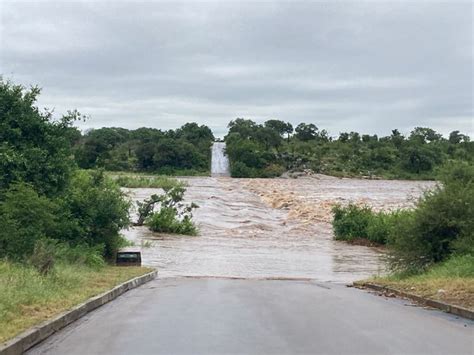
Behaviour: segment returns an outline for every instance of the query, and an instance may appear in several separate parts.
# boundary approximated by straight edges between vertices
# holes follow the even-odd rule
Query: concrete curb
[[[127,291],[137,287],[154,279],[157,275],[157,270],[127,281],[117,286],[112,289],[90,299],[83,303],[76,306],[70,310],[66,311],[55,317],[29,329],[10,340],[0,345],[0,355],[16,355],[21,354],[47,338],[56,332],[90,312],[99,307],[113,300]]]
[[[439,301],[419,296],[409,293],[388,287],[370,283],[359,282],[355,282],[352,284],[356,287],[371,289],[376,291],[393,293],[395,295],[399,297],[406,298],[411,300],[422,305],[438,309],[443,311],[449,313],[472,320],[474,320],[474,311],[462,307],[449,304]]]

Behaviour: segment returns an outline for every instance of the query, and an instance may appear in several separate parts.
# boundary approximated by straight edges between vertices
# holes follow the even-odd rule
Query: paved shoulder
[[[130,292],[65,329],[30,351],[29,354],[258,354],[292,354],[296,353],[353,354],[473,354],[474,323],[450,315],[411,306],[400,300],[386,299],[339,285],[302,281],[274,281],[211,279],[192,279],[180,278],[156,280]]]

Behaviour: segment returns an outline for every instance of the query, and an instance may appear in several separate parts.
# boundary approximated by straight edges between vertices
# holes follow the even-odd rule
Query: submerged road
[[[279,280],[242,280],[211,278],[166,278],[158,279],[129,292],[116,300],[102,307],[54,335],[27,354],[305,354],[474,354],[474,323],[440,312],[416,307],[403,300],[388,299],[338,284],[309,281]]]

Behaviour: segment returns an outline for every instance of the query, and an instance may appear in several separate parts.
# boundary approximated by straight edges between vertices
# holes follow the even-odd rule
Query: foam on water
[[[223,142],[215,142],[212,147],[212,155],[211,172],[212,176],[230,176],[229,160],[225,152],[226,144]]]

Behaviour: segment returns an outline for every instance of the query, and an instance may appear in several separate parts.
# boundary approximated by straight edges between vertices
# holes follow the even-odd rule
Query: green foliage
[[[411,212],[398,210],[391,212],[374,212],[369,206],[359,206],[352,204],[345,207],[338,205],[334,206],[333,211],[334,216],[333,225],[335,235],[335,239],[339,240],[352,241],[360,239],[365,239],[371,243],[380,244],[386,244],[397,226],[405,220],[410,217]]]
[[[338,205],[334,206],[332,211],[334,215],[333,226],[336,240],[341,240],[352,241],[358,239],[368,239],[368,232],[367,232],[370,221],[373,217],[372,210],[368,207],[365,206],[361,207],[351,204],[346,207],[342,207]]]
[[[281,175],[285,169],[282,164],[278,162],[278,152],[284,141],[281,135],[292,131],[292,126],[290,124],[275,120],[268,121],[263,125],[258,125],[252,121],[239,118],[229,123],[229,133],[226,137],[226,152],[229,157],[230,162],[231,174],[234,177],[273,177]]]
[[[4,200],[0,202],[0,237],[0,257],[8,257],[13,259],[20,260],[32,254],[37,241],[48,237],[57,236],[57,228],[59,221],[57,217],[60,211],[58,204],[44,196],[38,195],[31,185],[23,183],[18,183],[10,186],[4,195]]]
[[[181,172],[195,174],[208,172],[210,165],[210,147],[214,138],[211,130],[205,125],[200,126],[195,123],[188,123],[177,129],[164,132],[160,130],[149,128],[140,128],[136,130],[129,130],[121,128],[104,128],[88,131],[75,145],[75,157],[79,166],[86,169],[95,168],[103,168],[110,171],[133,171],[154,172],[169,175],[175,175]]]
[[[423,269],[402,269],[389,275],[386,279],[390,281],[410,281],[419,282],[440,279],[447,279],[451,280],[455,278],[474,278],[474,255],[470,254],[464,255],[452,255],[446,260],[429,266]]]
[[[65,116],[59,121],[53,121],[51,112],[42,112],[34,105],[40,92],[40,88],[34,87],[28,90],[19,85],[14,85],[9,82],[3,81],[0,77],[0,196],[13,183],[21,181],[31,184],[37,192],[50,196],[60,194],[65,188],[73,167],[73,161],[71,157],[70,143],[71,131],[70,123],[80,116],[77,112],[72,112]]]
[[[440,173],[440,180],[442,184],[433,190],[426,192],[418,202],[410,217],[406,219],[395,228],[390,239],[392,254],[392,263],[394,268],[418,269],[444,260],[454,253],[461,254],[474,254],[474,166],[460,163],[447,165]]]
[[[138,208],[139,218],[137,224],[141,224],[142,220],[154,232],[181,234],[190,235],[196,235],[198,231],[192,220],[192,210],[199,207],[195,203],[187,204],[183,203],[184,195],[186,189],[182,186],[176,186],[165,190],[165,193],[161,195],[153,195],[148,199],[143,202],[138,202]]]
[[[71,145],[80,141],[80,132],[71,125],[73,121],[83,118],[77,111],[70,111],[58,121],[53,120],[51,112],[41,112],[35,105],[36,99],[40,91],[37,87],[27,90],[22,87],[0,80],[0,226],[0,258],[7,258],[15,261],[31,263],[42,274],[46,274],[53,268],[55,261],[93,265],[103,264],[103,257],[112,257],[122,240],[117,232],[129,224],[128,211],[130,204],[115,183],[105,178],[102,172],[89,173],[78,171],[73,161]],[[103,131],[93,139],[105,143],[97,146],[97,150],[83,150],[84,155],[99,155],[128,131],[117,129]]]
[[[45,275],[51,271],[54,266],[55,259],[54,256],[55,249],[54,244],[50,243],[48,239],[41,239],[36,241],[32,255],[30,257],[30,262],[32,266],[36,268],[40,274]]]
[[[32,266],[37,269],[40,274],[45,275],[52,271],[56,263],[72,265],[83,266],[99,269],[105,266],[103,255],[103,246],[93,246],[93,247],[83,244],[72,246],[67,243],[52,239],[40,239],[36,241],[32,255],[29,257],[29,261]]]
[[[416,127],[406,139],[396,128],[390,136],[380,138],[376,135],[361,134],[357,132],[342,132],[337,139],[331,138],[326,130],[320,130],[313,124],[300,123],[296,128],[294,135],[290,137],[292,126],[278,120],[270,120],[261,125],[249,120],[239,118],[229,123],[229,132],[225,139],[233,177],[273,177],[283,170],[295,170],[312,169],[314,172],[337,176],[356,177],[360,176],[409,179],[434,179],[438,168],[450,160],[464,161],[474,165],[474,143],[466,136],[457,131],[451,132],[449,139],[445,139],[440,134],[429,128]],[[267,174],[268,166],[272,166],[272,174]],[[287,139],[282,138],[283,133],[287,133]]]
[[[86,244],[90,246],[103,245],[105,257],[112,257],[119,246],[119,231],[129,225],[129,210],[130,204],[125,195],[115,183],[105,177],[102,171],[78,171],[72,179],[67,192],[60,202],[63,209],[60,238],[74,244]]]
[[[451,278],[457,277],[462,278],[474,278],[474,255],[470,255],[457,255],[451,257],[445,261],[433,267],[427,272],[426,277]]]
[[[167,190],[173,187],[180,186],[185,186],[185,183],[180,181],[176,179],[165,176],[151,176],[129,175],[120,175],[116,177],[112,177],[117,184],[122,187],[133,188],[162,188]]]
[[[18,334],[56,315],[68,310],[92,297],[111,289],[121,283],[150,271],[150,269],[135,267],[114,267],[108,266],[97,268],[87,267],[81,264],[73,263],[64,263],[58,260],[51,272],[45,275],[40,274],[35,268],[28,264],[11,262],[0,259],[0,343],[4,343]]]
[[[177,234],[188,235],[197,235],[197,229],[189,216],[184,216],[181,220],[177,218],[175,209],[163,207],[158,211],[154,213],[147,219],[146,223],[152,231],[156,232]]]
[[[351,205],[345,207],[335,206],[333,210],[334,216],[333,225],[336,239],[352,241],[359,238],[363,238],[375,243],[388,244],[390,252],[390,262],[393,269],[411,272],[422,270],[433,264],[446,260],[453,255],[474,255],[474,166],[461,163],[452,163],[445,166],[439,173],[441,184],[433,190],[425,192],[412,210],[374,213],[370,208]]]

